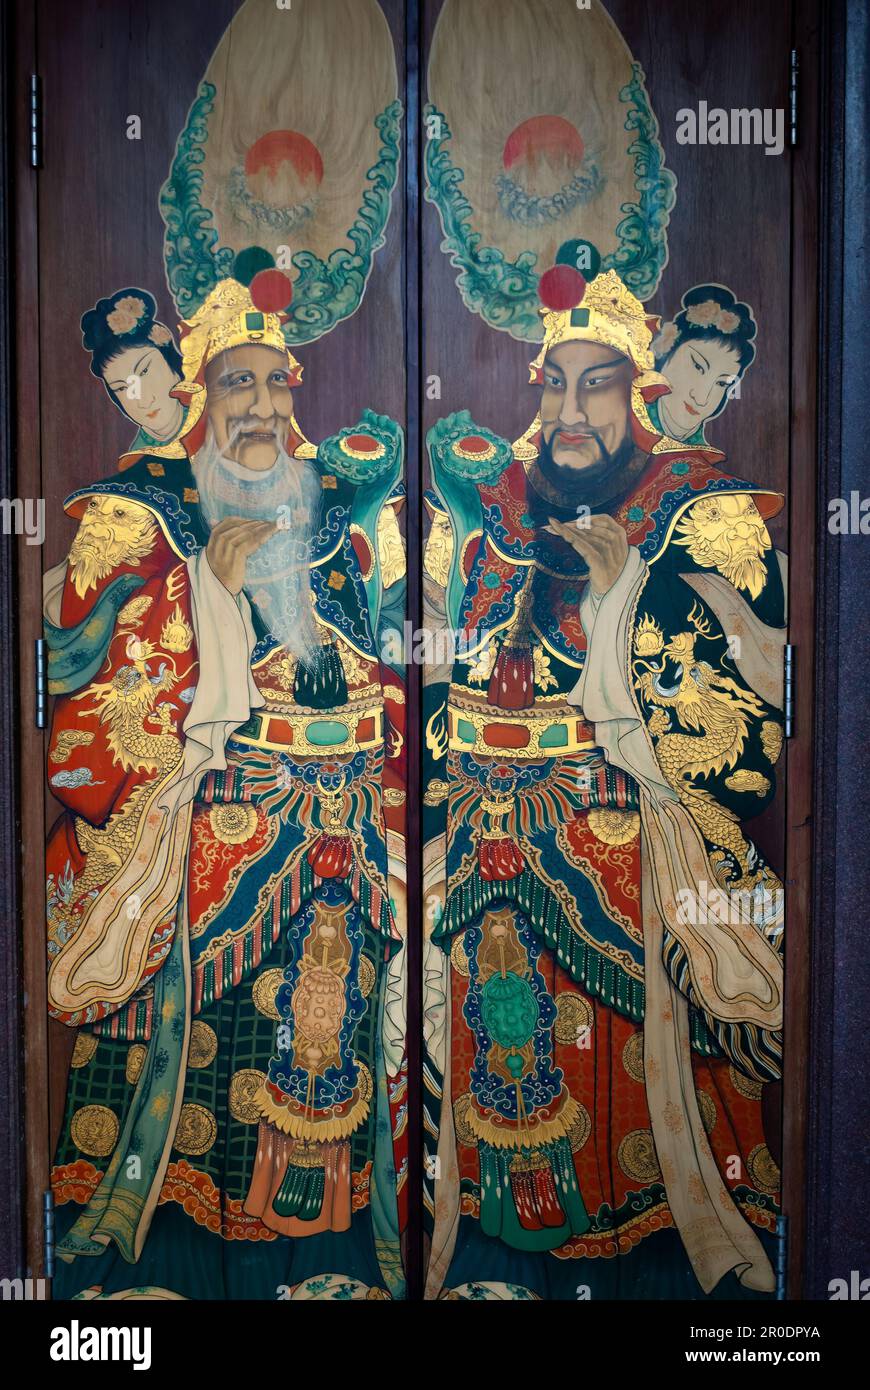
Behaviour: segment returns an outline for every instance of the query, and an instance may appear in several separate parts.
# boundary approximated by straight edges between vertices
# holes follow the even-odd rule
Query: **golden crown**
[[[543,308],[544,341],[540,352],[532,364],[533,379],[542,366],[548,352],[558,344],[567,341],[587,341],[607,345],[631,360],[640,373],[654,370],[654,359],[651,349],[652,335],[643,305],[627,288],[615,271],[611,269],[598,275],[586,285],[576,305],[565,309]]]
[[[193,316],[180,324],[183,378],[173,392],[189,406],[184,427],[185,436],[189,435],[202,416],[206,403],[206,391],[201,379],[208,364],[222,352],[241,346],[266,346],[280,352],[286,358],[293,385],[301,384],[302,367],[289,350],[283,334],[284,313],[258,308],[248,287],[233,278],[226,278],[217,284]]]
[[[219,282],[190,320],[181,325],[184,380],[192,382],[214,357],[233,347],[256,344],[271,347],[286,354],[291,367],[299,367],[288,348],[283,333],[284,315],[278,312],[264,312],[255,305],[248,287],[233,279],[228,278]]]

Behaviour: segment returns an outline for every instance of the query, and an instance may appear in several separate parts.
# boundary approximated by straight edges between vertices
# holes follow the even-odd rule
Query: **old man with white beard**
[[[61,1298],[99,1286],[104,1296],[135,1285],[198,1298],[268,1297],[311,1278],[341,1279],[374,1297],[400,1294],[399,1229],[404,1034],[401,939],[403,931],[404,699],[400,677],[382,660],[384,627],[401,603],[400,502],[401,438],[393,421],[371,414],[316,447],[303,438],[293,410],[302,370],[285,345],[281,315],[235,280],[225,280],[183,328],[184,460],[140,455],[124,473],[71,496],[66,507],[81,523],[68,562],[46,578],[51,690],[57,697],[49,756],[51,786],[66,809],[48,845],[49,1004],[54,1016],[79,1030],[53,1177],[58,1212]]]

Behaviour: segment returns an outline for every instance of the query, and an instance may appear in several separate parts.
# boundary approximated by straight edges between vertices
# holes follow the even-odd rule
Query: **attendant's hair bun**
[[[93,309],[87,311],[81,318],[82,345],[91,355],[91,371],[97,378],[103,378],[106,366],[122,352],[132,347],[151,346],[159,350],[171,367],[181,376],[182,359],[168,328],[156,319],[157,306],[154,297],[147,291],[132,286],[118,291],[106,298],[99,300]]]
[[[706,284],[692,287],[682,297],[682,308],[673,321],[677,335],[671,337],[667,355],[685,341],[715,339],[725,346],[732,348],[738,356],[741,375],[754,359],[757,328],[750,306],[738,300],[729,288],[715,284]]]

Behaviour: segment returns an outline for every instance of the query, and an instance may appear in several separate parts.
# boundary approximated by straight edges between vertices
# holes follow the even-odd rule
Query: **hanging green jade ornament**
[[[484,1023],[493,1040],[508,1053],[505,1063],[516,1081],[521,1077],[526,1063],[520,1052],[531,1040],[538,1022],[539,1006],[529,981],[509,970],[503,974],[495,973],[485,983],[481,992],[481,1012]]]

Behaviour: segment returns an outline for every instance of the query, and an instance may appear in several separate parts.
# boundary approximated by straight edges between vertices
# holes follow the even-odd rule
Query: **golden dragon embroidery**
[[[712,635],[710,626],[696,603],[687,618],[693,630],[676,634],[666,644],[661,629],[647,616],[637,626],[634,646],[638,657],[662,655],[660,664],[635,659],[635,686],[654,710],[648,726],[656,741],[656,757],[668,781],[708,841],[722,849],[709,856],[721,885],[737,891],[752,890],[761,880],[762,872],[754,866],[754,851],[740,831],[738,815],[718,803],[708,791],[695,785],[693,779],[733,769],[745,747],[750,719],[763,716],[765,709],[758,697],[695,655],[696,640]],[[674,687],[663,687],[661,681],[667,657],[677,666],[678,678]],[[740,875],[734,881],[724,851],[728,851],[738,866]],[[674,715],[685,732],[671,731],[670,710]]]
[[[94,704],[81,714],[97,714],[101,723],[110,727],[107,742],[114,761],[126,771],[156,772],[159,783],[176,768],[183,755],[183,742],[173,727],[173,704],[159,698],[182,680],[171,659],[161,660],[159,674],[152,676],[148,662],[157,653],[153,643],[130,638],[127,649],[131,664],[120,667],[109,682],[93,684],[74,698],[94,697]],[[134,786],[120,810],[111,815],[102,829],[77,816],[75,822],[76,839],[88,862],[76,880],[75,899],[79,904],[90,891],[103,887],[121,868],[133,849],[141,816],[156,784],[150,779]],[[158,726],[153,733],[148,725]]]

